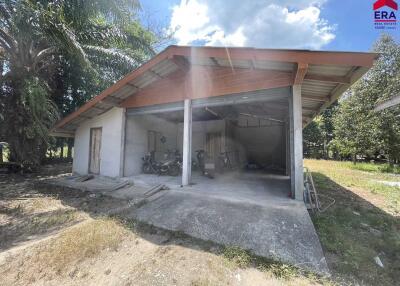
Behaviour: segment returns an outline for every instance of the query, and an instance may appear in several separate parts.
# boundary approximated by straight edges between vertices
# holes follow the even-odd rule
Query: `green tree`
[[[361,95],[354,93],[340,103],[339,107],[334,117],[334,131],[335,137],[331,144],[334,149],[338,150],[341,156],[345,158],[350,156],[355,164],[357,155],[370,155],[374,153],[379,144],[379,122],[376,115],[373,111],[373,104]]]
[[[329,149],[330,143],[333,138],[333,123],[332,118],[335,110],[338,104],[334,104],[326,109],[318,116],[311,122],[306,127],[303,132],[303,147],[305,155],[314,158],[320,158],[329,159]]]
[[[333,144],[338,151],[344,156],[352,156],[355,163],[356,155],[364,155],[369,156],[380,153],[389,157],[391,163],[399,159],[400,144],[400,124],[398,118],[400,111],[399,106],[379,112],[373,111],[377,104],[395,95],[400,94],[400,46],[394,39],[387,35],[383,35],[374,46],[373,51],[380,53],[380,57],[375,63],[373,67],[352,89],[346,99],[341,101],[337,112],[334,117],[334,131],[335,139]]]
[[[0,106],[1,110],[0,127],[4,134],[5,139],[9,142],[12,159],[21,162],[39,163],[41,156],[46,150],[49,139],[48,131],[58,117],[57,107],[61,114],[68,113],[129,71],[133,69],[154,53],[152,48],[155,38],[152,33],[142,28],[135,17],[139,4],[134,0],[69,0],[62,1],[5,0],[0,3],[0,60],[3,64],[0,82]]]

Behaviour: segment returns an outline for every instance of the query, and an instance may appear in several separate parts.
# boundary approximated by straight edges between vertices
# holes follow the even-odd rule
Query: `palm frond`
[[[131,69],[137,67],[138,63],[137,61],[126,54],[121,50],[114,48],[105,48],[98,46],[84,45],[83,47],[92,58],[93,60],[98,62],[106,60],[112,60],[119,64]]]

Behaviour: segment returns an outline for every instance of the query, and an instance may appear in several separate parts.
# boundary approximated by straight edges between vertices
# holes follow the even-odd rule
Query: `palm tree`
[[[0,130],[4,131],[5,137],[9,144],[12,157],[16,161],[38,164],[47,147],[48,131],[58,118],[58,110],[52,98],[55,88],[64,78],[66,67],[77,66],[74,71],[79,71],[78,81],[85,81],[86,73],[95,77],[99,86],[109,84],[137,66],[147,56],[153,54],[152,45],[154,39],[151,34],[142,29],[140,34],[129,28],[137,22],[134,18],[135,13],[139,7],[137,0],[55,0],[51,1],[13,0],[3,0],[0,4],[0,110],[4,117],[0,119]],[[65,94],[57,94],[62,97],[69,96]]]

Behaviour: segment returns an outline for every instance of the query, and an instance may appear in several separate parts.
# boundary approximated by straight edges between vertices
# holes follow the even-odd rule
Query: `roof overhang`
[[[307,124],[324,109],[334,102],[355,82],[371,68],[378,54],[374,53],[342,52],[313,51],[305,50],[286,50],[243,48],[170,46],[129,74],[75,111],[58,122],[53,130],[54,134],[69,136],[73,135],[75,130],[82,122],[102,114],[115,107],[135,107],[180,101],[189,96],[215,96],[289,86],[296,84],[302,85],[303,126]],[[179,82],[183,91],[181,96],[168,96],[156,93],[158,85],[159,90],[166,87],[162,83],[177,86]],[[198,79],[216,77],[217,82],[211,82],[212,88],[206,89],[211,94],[199,95],[187,90],[192,90],[210,83]],[[228,86],[230,82],[235,82],[236,86]],[[225,83],[227,87],[221,87]]]

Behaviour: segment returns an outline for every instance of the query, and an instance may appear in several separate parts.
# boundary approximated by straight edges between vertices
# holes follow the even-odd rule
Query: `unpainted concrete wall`
[[[115,177],[119,175],[121,148],[121,134],[123,123],[122,121],[123,117],[123,108],[116,108],[116,107],[105,113],[84,122],[78,127],[75,133],[73,168],[73,172],[80,174],[88,174],[89,158],[90,128],[102,127],[102,134],[100,156],[100,175]]]
[[[153,115],[135,115],[133,116],[127,116],[125,135],[125,147],[124,170],[124,176],[130,176],[140,174],[142,171],[142,158],[148,151],[148,131],[153,131],[161,133],[166,139],[166,143],[157,142],[156,160],[161,160],[165,152],[169,149],[178,149],[177,139],[178,129],[178,124],[167,121]]]

